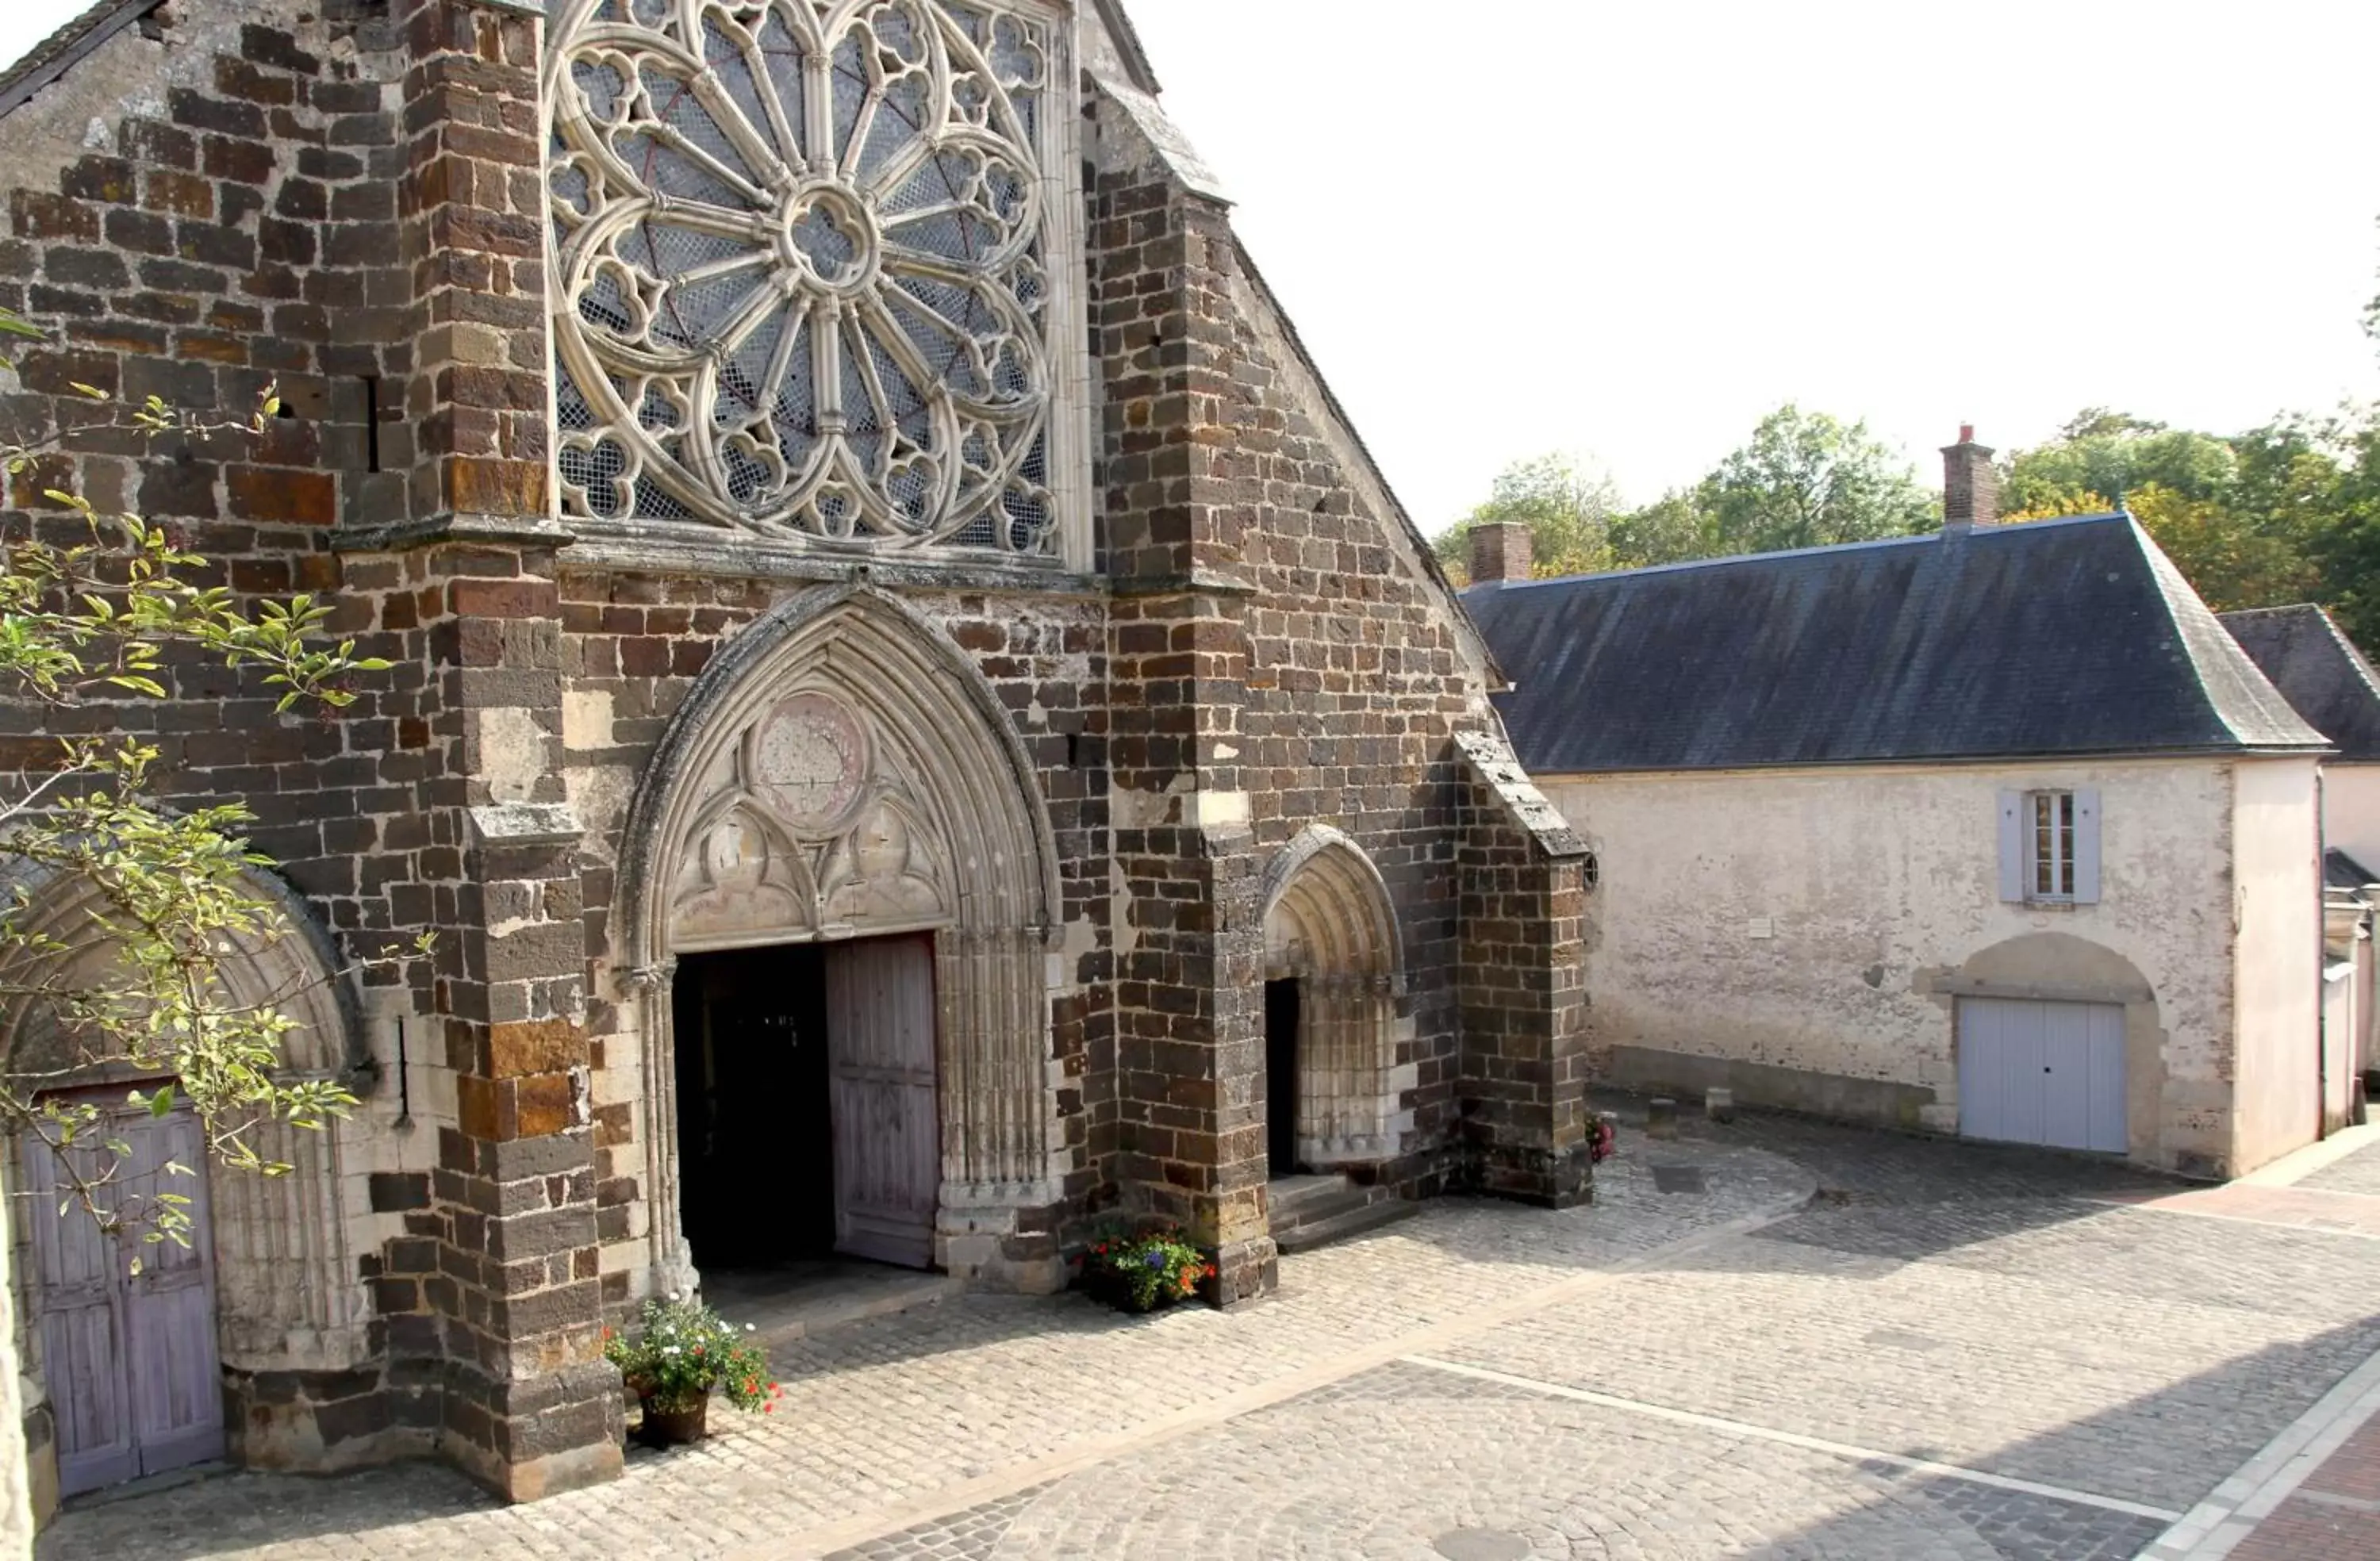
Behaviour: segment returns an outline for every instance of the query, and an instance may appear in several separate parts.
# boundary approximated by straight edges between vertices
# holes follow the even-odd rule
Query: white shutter
[[[2095,789],[2077,789],[2074,793],[2074,851],[2072,897],[2076,903],[2095,903],[2100,900],[2101,811],[2100,793]]]
[[[2025,899],[2023,793],[2012,791],[2004,791],[1998,793],[1998,890],[2001,901],[2021,902]]]

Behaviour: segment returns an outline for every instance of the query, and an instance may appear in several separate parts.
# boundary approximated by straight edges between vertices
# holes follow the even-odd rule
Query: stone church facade
[[[21,360],[9,414],[70,423],[61,454],[13,485],[11,524],[41,525],[50,486],[180,526],[242,593],[322,595],[360,652],[393,661],[337,713],[275,720],[259,688],[192,668],[169,701],[115,712],[162,747],[180,794],[246,798],[302,931],[251,953],[257,991],[310,986],[293,1067],[347,1079],[365,1103],[265,1192],[215,1173],[202,1277],[232,1457],[309,1469],[436,1452],[520,1499],[616,1473],[621,1396],[598,1338],[641,1297],[798,1250],[841,1250],[1048,1292],[1091,1220],[1111,1211],[1176,1217],[1215,1253],[1224,1305],[1274,1283],[1267,1183],[1293,1168],[1334,1171],[1411,1196],[1474,1189],[1562,1207],[1589,1196],[1583,1046],[1584,849],[1514,763],[1489,698],[1501,675],[1232,234],[1220,188],[1165,119],[1128,21],[1104,0],[166,0],[102,7],[0,85],[0,164],[10,171],[0,299],[55,333]],[[43,1312],[56,1239],[18,1209],[14,1258],[37,1477],[79,1486],[119,1467],[100,1368]],[[147,446],[76,408],[74,383],[195,407],[243,407],[274,383],[285,406],[261,440],[202,435]],[[352,962],[427,930],[437,948],[401,980]],[[39,765],[44,733],[26,712],[7,722],[9,762]]]

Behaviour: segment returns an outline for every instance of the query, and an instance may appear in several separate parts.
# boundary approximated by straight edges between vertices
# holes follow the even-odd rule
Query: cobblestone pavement
[[[2189,1216],[2126,1201],[2174,1185],[2095,1163],[1754,1118],[1657,1144],[1627,1131],[1593,1209],[1560,1214],[1449,1201],[1368,1240],[1283,1261],[1280,1297],[1232,1313],[1185,1312],[1124,1322],[1079,1301],[973,1297],[778,1348],[784,1406],[698,1448],[633,1456],[627,1478],[607,1488],[508,1509],[429,1464],[319,1481],[242,1475],[66,1514],[42,1543],[42,1561],[407,1557],[808,1557],[852,1561],[1120,1561],[1196,1555],[1205,1561],[2088,1561],[2136,1555],[2380,1346],[2380,1241],[2325,1228]],[[1700,1168],[1704,1192],[1659,1192],[1659,1168]]]

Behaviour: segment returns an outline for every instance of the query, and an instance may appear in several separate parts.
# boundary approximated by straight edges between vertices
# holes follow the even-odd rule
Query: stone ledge
[[[573,807],[567,804],[514,803],[472,807],[468,811],[480,845],[522,846],[575,844],[583,838],[584,829]]]
[[[567,526],[551,518],[450,513],[419,519],[333,531],[329,539],[332,551],[343,552],[385,552],[455,544],[504,544],[556,549],[573,546],[577,535]]]
[[[796,544],[750,535],[722,533],[718,538],[656,535],[651,528],[581,520],[570,533],[576,540],[568,560],[570,567],[660,575],[701,575],[731,578],[862,584],[1000,594],[1099,596],[1106,589],[1101,580],[1057,566],[1003,563],[990,560],[910,558],[883,554],[838,555],[811,551]]]

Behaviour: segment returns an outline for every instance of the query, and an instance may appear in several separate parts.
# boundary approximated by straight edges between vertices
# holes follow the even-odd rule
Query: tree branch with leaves
[[[189,1241],[188,1196],[131,1184],[122,1113],[190,1111],[202,1126],[209,1155],[225,1168],[270,1177],[289,1170],[258,1147],[267,1123],[317,1131],[358,1104],[341,1079],[290,1076],[285,1065],[293,992],[238,993],[230,962],[298,931],[255,876],[271,865],[240,837],[254,816],[236,800],[167,805],[159,747],[134,736],[62,734],[47,762],[30,756],[0,780],[0,1121],[47,1144],[57,1162],[66,1214],[77,1204],[110,1230],[138,1230],[140,1241]],[[310,595],[245,606],[225,587],[200,583],[208,565],[168,528],[134,514],[103,514],[71,490],[44,490],[55,514],[25,518],[0,543],[0,695],[41,714],[44,729],[104,727],[107,707],[165,698],[175,665],[193,661],[241,671],[276,697],[276,712],[350,704],[348,679],[389,665],[322,638],[332,608]],[[152,401],[128,412],[128,423],[152,436],[261,435],[278,408],[270,389],[247,422],[208,423]],[[15,487],[63,437],[55,427],[32,440],[0,438],[0,467]],[[0,337],[40,340],[38,329],[0,309]],[[125,417],[99,389],[77,385],[79,394]]]

